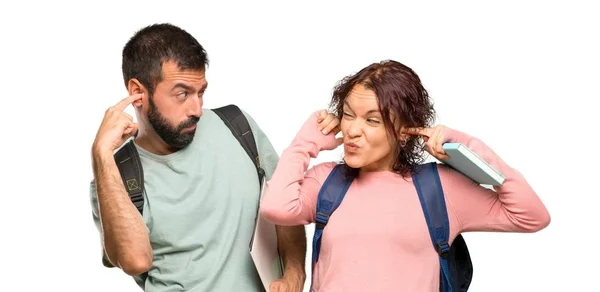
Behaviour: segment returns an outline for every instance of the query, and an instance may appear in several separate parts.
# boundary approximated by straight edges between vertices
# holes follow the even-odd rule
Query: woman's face
[[[366,88],[362,84],[357,84],[353,88],[345,100],[343,107],[343,114],[340,125],[344,140],[345,163],[352,168],[359,168],[363,171],[380,171],[389,170],[391,167],[397,142],[388,132],[383,122],[375,92]]]

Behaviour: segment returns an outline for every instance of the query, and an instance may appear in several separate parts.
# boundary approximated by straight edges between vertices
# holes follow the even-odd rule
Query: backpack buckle
[[[329,215],[321,212],[319,212],[316,214],[315,227],[319,229],[324,229],[324,228],[327,223],[329,219]]]
[[[436,246],[436,250],[440,257],[441,257],[445,259],[448,257],[448,254],[450,250],[450,247],[447,242],[441,242],[443,243],[438,243]]]

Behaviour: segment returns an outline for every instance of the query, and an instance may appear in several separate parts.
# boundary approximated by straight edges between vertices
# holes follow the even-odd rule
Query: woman
[[[444,142],[460,142],[470,148],[506,177],[504,184],[494,190],[483,187],[443,164],[437,166],[445,197],[450,226],[450,244],[459,233],[473,231],[517,232],[536,232],[546,227],[550,221],[548,211],[522,175],[508,165],[486,145],[476,138],[444,126],[432,126],[435,113],[431,101],[418,76],[408,67],[394,60],[373,64],[342,80],[335,88],[331,104],[334,114],[319,111],[310,116],[287,149],[283,152],[276,170],[267,185],[261,206],[261,215],[267,220],[280,225],[309,224],[315,222],[317,195],[326,178],[337,163],[333,162],[319,164],[307,170],[311,156],[315,158],[320,151],[334,149],[344,143],[344,167],[346,175],[354,178],[339,208],[334,212],[325,228],[320,249],[320,257],[313,270],[312,291],[439,291],[440,268],[438,255],[433,248],[425,218],[410,173],[412,167],[423,162],[425,150],[441,161],[447,157],[442,148]],[[334,137],[341,130],[343,138]]]

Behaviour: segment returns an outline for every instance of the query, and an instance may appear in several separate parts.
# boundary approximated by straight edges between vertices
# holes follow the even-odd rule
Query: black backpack
[[[125,187],[131,200],[141,214],[143,213],[144,197],[144,175],[139,155],[132,139],[114,154],[114,157],[121,175]],[[222,120],[239,142],[255,165],[257,170],[259,182],[262,187],[262,180],[265,174],[264,170],[261,168],[259,155],[252,131],[247,119],[239,108],[234,105],[227,105],[213,110]]]
[[[466,292],[470,286],[473,274],[473,266],[465,240],[461,234],[457,235],[451,246],[449,242],[450,229],[444,195],[436,164],[432,162],[419,165],[413,168],[412,173],[413,183],[417,191],[430,234],[432,246],[439,255],[440,267],[440,292]],[[313,269],[319,258],[321,242],[325,227],[330,217],[341,203],[348,189],[353,182],[353,178],[347,179],[343,171],[344,164],[338,164],[333,169],[321,187],[318,195],[316,213],[315,231],[313,239],[313,252],[312,261]]]

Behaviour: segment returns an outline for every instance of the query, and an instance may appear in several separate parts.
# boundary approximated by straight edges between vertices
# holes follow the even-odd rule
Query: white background
[[[155,22],[171,22],[191,32],[208,51],[211,64],[207,73],[209,88],[205,96],[206,108],[235,102],[251,114],[270,138],[280,155],[305,120],[314,110],[326,107],[334,84],[341,78],[373,62],[393,58],[416,70],[435,102],[439,122],[481,138],[510,164],[526,176],[550,211],[553,220],[548,228],[536,234],[466,234],[476,269],[471,291],[596,291],[599,258],[596,237],[600,200],[597,186],[599,69],[599,10],[588,1],[502,1],[492,4],[481,1],[420,1],[416,4],[349,2],[327,4],[304,0],[301,4],[255,1],[241,2],[221,1],[208,3],[167,1],[106,4],[100,1],[67,4],[56,1],[3,1],[0,5],[0,99],[2,173],[0,187],[0,291],[139,291],[133,280],[119,270],[101,267],[99,236],[93,224],[87,189],[91,179],[90,148],[105,109],[127,95],[121,74],[121,48],[137,29]],[[340,150],[322,154],[314,163],[340,158]],[[307,229],[310,247],[313,227]]]

